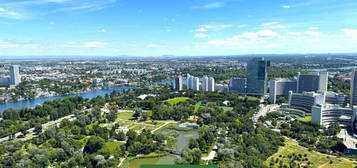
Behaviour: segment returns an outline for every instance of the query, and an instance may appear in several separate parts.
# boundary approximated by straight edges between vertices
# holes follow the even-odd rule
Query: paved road
[[[341,129],[340,133],[338,135],[339,138],[343,139],[344,146],[345,144],[347,148],[352,149],[357,149],[356,147],[357,141],[357,139],[356,139],[348,134],[348,133],[346,129]]]
[[[260,117],[265,116],[266,116],[267,113],[271,112],[276,110],[279,106],[275,104],[271,105],[265,105],[261,104],[260,106],[260,110],[254,115],[253,120],[256,123]]]
[[[217,152],[216,153],[217,146],[215,145],[207,157],[201,157],[201,160],[208,161],[213,160]]]
[[[165,121],[165,124],[161,125],[160,127],[156,128],[155,129],[150,132],[153,133],[154,133],[161,128],[162,128],[167,125],[171,123],[178,123],[175,121]]]

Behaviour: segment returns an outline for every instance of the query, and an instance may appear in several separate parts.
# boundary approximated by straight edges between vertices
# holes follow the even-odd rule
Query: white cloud
[[[288,35],[299,36],[303,34],[300,32],[288,32]]]
[[[282,8],[287,9],[291,8],[291,6],[289,5],[285,5],[283,6],[282,7]]]
[[[196,7],[193,8],[204,9],[213,9],[220,8],[225,6],[225,3],[224,2],[216,1],[218,2],[214,2],[206,4]]]
[[[342,32],[350,38],[356,40],[357,40],[357,29],[342,29]]]
[[[153,43],[149,43],[151,44],[147,44],[146,47],[147,48],[165,48],[165,46],[159,44]]]
[[[0,40],[0,48],[5,49],[13,48],[18,49],[26,48],[29,49],[34,49],[39,47],[39,45],[32,42],[24,42],[13,40]]]
[[[275,32],[271,30],[261,30],[257,32],[245,32],[234,36],[225,40],[214,40],[208,41],[208,44],[211,45],[218,47],[237,48],[249,48],[256,47],[260,45],[265,44],[265,46],[270,46],[273,44],[267,44],[268,40],[274,38],[278,36],[278,33]]]
[[[275,25],[280,23],[278,22],[265,22],[267,23],[262,23],[261,26],[270,26]]]
[[[201,33],[197,33],[193,36],[196,38],[206,38],[209,36],[207,34]]]
[[[312,26],[308,28],[310,29],[308,30],[318,30],[319,28],[320,27]]]
[[[270,30],[261,30],[260,32],[259,30],[256,34],[261,37],[271,37],[279,35],[275,32]]]
[[[271,29],[285,29],[288,27],[284,25],[283,25],[278,22],[266,22],[268,23],[263,23],[259,26],[266,27],[267,27]]]
[[[89,41],[87,42],[67,42],[64,46],[64,47],[71,48],[100,48],[104,47],[108,45],[109,44],[105,42],[95,41]]]
[[[0,17],[12,19],[26,19],[31,18],[36,16],[47,15],[52,14],[58,12],[70,12],[75,11],[88,12],[100,10],[110,7],[119,0],[80,0],[82,1],[76,0],[27,0],[25,1],[16,1],[0,2]],[[41,8],[46,5],[46,8]]]
[[[107,30],[103,28],[98,31],[98,32],[102,33],[106,33],[107,31]]]
[[[311,31],[305,31],[304,33],[307,35],[314,36],[318,36],[322,34],[321,32]]]
[[[49,24],[51,25],[55,25],[57,23],[53,21],[50,21]]]
[[[23,14],[19,13],[18,12],[9,10],[4,8],[0,8],[0,17],[11,19],[25,19],[27,16]]]
[[[210,30],[218,31],[224,29],[228,28],[233,27],[233,25],[225,24],[221,24],[215,25],[211,24],[207,24],[205,25],[201,25],[195,30],[198,32],[206,32]]]

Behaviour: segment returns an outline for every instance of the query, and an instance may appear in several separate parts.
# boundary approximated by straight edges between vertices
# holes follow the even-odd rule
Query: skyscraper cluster
[[[262,96],[267,94],[268,89],[268,68],[270,65],[270,61],[267,60],[263,58],[254,58],[248,62],[247,69],[247,78],[231,78],[229,87],[229,91],[233,92],[244,93],[242,94],[253,95]]]
[[[198,77],[193,76],[189,74],[187,74],[185,82],[182,81],[184,81],[182,76],[178,76],[175,80],[174,89],[180,91],[182,91],[184,88],[197,91],[201,90],[204,91],[211,91],[211,92],[215,91],[216,83],[215,85],[215,80],[213,77],[203,76],[201,79]]]

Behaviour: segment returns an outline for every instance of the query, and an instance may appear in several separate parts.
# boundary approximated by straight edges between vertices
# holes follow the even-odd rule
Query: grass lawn
[[[233,107],[220,106],[224,111],[225,112],[233,110]]]
[[[195,103],[194,112],[195,113],[197,113],[200,107],[201,107],[201,103],[197,103],[196,105]]]
[[[289,167],[290,162],[293,160],[293,154],[296,156],[300,155],[302,159],[303,160],[297,161],[296,158],[293,162],[296,164],[300,164],[300,167],[304,165],[306,165],[310,163],[309,167],[316,168],[351,168],[355,166],[356,166],[353,162],[347,159],[324,154],[318,152],[312,151],[308,151],[308,149],[301,146],[297,144],[297,142],[291,140],[287,140],[284,147],[280,147],[279,151],[267,159],[264,163],[266,166],[275,168],[279,168],[280,163]]]
[[[174,105],[180,102],[183,102],[189,99],[188,97],[176,97],[178,98],[174,98],[166,100],[166,103],[167,101],[170,105]]]
[[[122,120],[129,120],[133,117],[134,113],[130,112],[122,112],[118,113],[118,118]]]
[[[301,116],[294,114],[290,114],[293,115],[298,119],[304,122],[310,122],[312,118],[310,115],[306,115],[305,117],[301,117]]]
[[[306,122],[310,122],[311,120],[311,116],[306,116],[305,118],[301,118],[300,120]]]
[[[101,150],[100,148],[100,152],[107,153],[111,155],[116,156],[118,153],[119,147],[124,144],[121,142],[113,141],[109,141],[111,142],[106,142],[102,148]]]

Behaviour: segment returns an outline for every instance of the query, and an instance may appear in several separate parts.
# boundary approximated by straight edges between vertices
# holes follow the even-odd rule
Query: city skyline
[[[2,28],[0,35],[0,56],[71,56],[75,55],[88,56],[116,56],[120,55],[143,56],[157,56],[166,55],[189,56],[259,54],[325,53],[355,53],[357,42],[357,25],[352,18],[357,17],[357,12],[353,9],[357,8],[357,2],[350,0],[337,1],[305,0],[301,1],[291,0],[270,1],[227,0],[199,0],[170,1],[158,0],[154,2],[149,2],[120,0],[83,0],[79,1],[69,0],[5,0],[0,2],[0,24]]]

